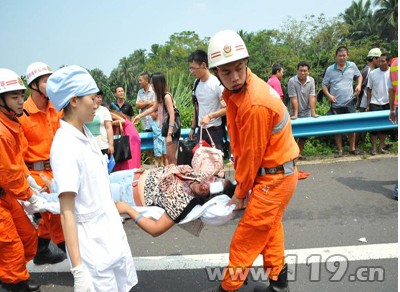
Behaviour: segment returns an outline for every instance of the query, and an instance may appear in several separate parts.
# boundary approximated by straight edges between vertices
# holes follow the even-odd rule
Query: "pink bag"
[[[200,143],[198,148],[195,152],[192,159],[192,167],[196,170],[208,175],[216,175],[223,178],[224,174],[223,152],[216,148],[211,136],[206,127],[205,129],[210,138],[211,144],[212,142],[212,147],[205,147]],[[200,141],[202,141],[202,126],[200,132]]]

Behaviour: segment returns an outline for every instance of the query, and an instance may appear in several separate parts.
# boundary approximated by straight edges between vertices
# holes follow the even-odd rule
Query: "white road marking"
[[[384,244],[378,244],[330,247],[285,250],[285,253],[288,264],[304,264],[313,262],[342,261],[346,260],[351,261],[387,259],[398,258],[398,243],[388,243]],[[206,267],[223,267],[227,265],[229,261],[229,253],[223,253],[221,254],[202,254],[194,255],[135,257],[133,258],[137,271],[174,270],[203,269]],[[70,269],[68,259],[62,262],[54,265],[46,265],[36,266],[31,260],[27,265],[29,273],[63,272],[69,272]],[[255,261],[253,266],[262,266],[262,258],[260,255]]]

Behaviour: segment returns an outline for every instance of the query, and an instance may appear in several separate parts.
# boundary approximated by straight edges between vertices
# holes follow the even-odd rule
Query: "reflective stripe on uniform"
[[[289,119],[289,114],[287,110],[283,111],[285,112],[284,118],[278,123],[275,126],[272,132],[272,134],[278,133],[278,132],[282,131]]]

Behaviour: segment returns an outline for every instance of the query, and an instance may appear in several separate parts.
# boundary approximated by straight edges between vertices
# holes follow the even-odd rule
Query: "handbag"
[[[205,129],[210,138],[211,144],[212,142],[212,147],[204,147],[201,142],[199,143],[199,147],[195,152],[192,159],[192,165],[193,169],[194,169],[210,176],[212,175],[216,175],[220,177],[224,177],[223,152],[216,148],[211,136],[209,133],[207,127]],[[202,140],[202,126],[200,129],[200,141]]]
[[[114,152],[113,156],[116,163],[125,161],[131,159],[132,157],[130,146],[130,141],[129,136],[125,135],[124,135],[122,126],[121,122],[119,122],[120,130],[120,135],[116,135],[117,137],[118,138],[114,138]]]
[[[198,142],[199,143],[195,145],[192,150],[192,153],[193,155],[200,146],[204,147],[208,147],[211,148],[211,144],[210,146],[206,140],[201,140]]]
[[[180,138],[181,126],[181,122],[180,113],[178,109],[175,105],[174,101],[171,94],[171,98],[173,103],[174,110],[174,114],[175,118],[172,133],[172,137],[176,138]],[[161,132],[163,137],[167,137],[169,128],[169,124],[170,116],[164,104],[164,110],[166,114],[165,115],[164,120],[162,126],[162,130]]]

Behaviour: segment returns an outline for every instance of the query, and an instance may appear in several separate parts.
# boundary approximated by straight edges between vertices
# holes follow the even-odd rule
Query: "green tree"
[[[362,0],[357,1],[359,2],[353,1],[350,7],[349,7],[342,13],[340,15],[343,19],[345,23],[349,25],[349,30],[351,37],[355,40],[363,39],[363,38],[371,36],[376,34],[376,25],[373,20],[373,13],[371,7],[371,2],[372,1],[368,0],[364,3],[365,2]]]
[[[374,19],[379,26],[379,29],[381,38],[386,40],[390,42],[392,41],[396,41],[396,46],[398,42],[398,0],[375,0],[374,3],[377,7],[377,8],[374,14]]]
[[[187,59],[190,53],[197,49],[207,49],[207,39],[201,40],[196,32],[190,31],[185,31],[178,33],[174,33],[164,45],[152,45],[148,60],[145,66],[145,69],[150,72],[161,72],[165,74],[170,73],[179,75],[179,74],[188,70]]]
[[[108,79],[101,69],[95,68],[96,69],[88,70],[88,71],[96,82],[97,86],[103,91],[103,102],[107,104],[114,100],[113,95],[113,91],[110,87],[108,83]]]

